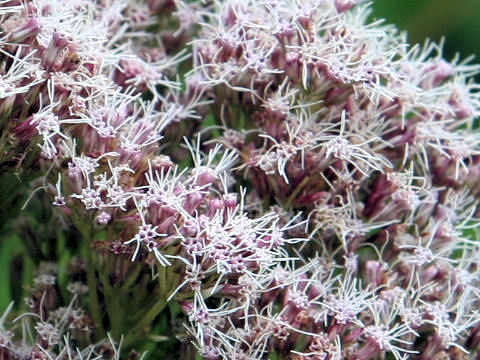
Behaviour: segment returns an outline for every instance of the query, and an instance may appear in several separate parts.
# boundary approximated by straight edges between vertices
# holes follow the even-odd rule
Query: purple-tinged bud
[[[148,5],[152,12],[153,13],[161,13],[163,14],[167,12],[175,7],[175,1],[173,0],[148,0]]]
[[[213,217],[216,213],[224,208],[224,204],[222,200],[220,199],[214,198],[209,201],[208,210],[208,215],[211,217]]]
[[[299,9],[300,11],[296,14],[296,20],[306,31],[310,31],[312,28],[314,16],[317,9],[316,6],[314,6],[308,3],[300,3]]]
[[[63,35],[58,32],[53,32],[52,37],[48,46],[44,51],[42,58],[42,64],[45,68],[50,69],[54,66],[56,60],[61,51],[68,46],[70,42],[69,38]]]
[[[183,233],[187,236],[195,237],[198,233],[200,230],[197,224],[196,223],[191,221],[192,220],[187,220],[184,224],[182,228],[181,228]]]
[[[470,335],[466,342],[466,347],[469,349],[476,349],[480,344],[480,324],[476,324],[470,332]]]
[[[375,339],[374,337],[368,337],[367,341],[356,353],[354,357],[355,360],[367,360],[373,358],[383,352],[383,350],[379,345]]]
[[[220,359],[220,355],[217,349],[213,346],[206,346],[200,350],[199,354],[206,360],[216,360]]]
[[[438,276],[439,272],[439,268],[435,265],[431,265],[433,266],[430,266],[421,273],[421,279],[423,284],[426,284],[430,282],[435,279]]]
[[[380,306],[388,306],[392,304],[393,304],[398,294],[398,289],[385,289],[380,292],[377,301]]]
[[[342,340],[344,344],[347,344],[357,342],[364,330],[363,328],[356,328],[352,330],[348,333],[348,334],[344,336]]]
[[[365,264],[366,269],[366,273],[369,285],[371,285],[375,288],[384,283],[385,281],[384,267],[382,263],[378,261],[370,260]]]
[[[272,233],[263,237],[258,239],[258,246],[262,248],[264,247],[271,248],[275,249],[281,246],[285,243],[285,239],[283,236],[283,232],[279,230],[273,230]]]
[[[178,214],[174,214],[174,215],[167,217],[163,222],[158,225],[158,229],[157,230],[162,233],[168,233],[170,229],[171,231],[173,227],[178,218]]]
[[[183,312],[187,314],[192,313],[194,308],[194,304],[192,302],[186,301],[178,301],[178,303]]]
[[[310,285],[308,294],[310,299],[316,299],[322,297],[326,295],[326,292],[325,287],[321,286],[318,286],[314,284],[312,285]]]
[[[275,287],[275,288],[265,291],[261,298],[260,303],[262,307],[263,307],[274,302],[275,301],[282,290],[280,287]]]
[[[406,188],[404,189],[400,189],[396,191],[392,194],[392,200],[399,206],[399,210],[404,211],[411,211],[416,208],[419,203],[418,195],[411,189]]]
[[[89,74],[93,76],[99,74],[101,69],[102,69],[103,64],[102,60],[100,56],[90,55],[90,56],[85,58],[82,62],[82,67],[88,70]]]
[[[291,324],[294,328],[300,329],[304,328],[309,325],[311,319],[307,310],[302,310],[297,314],[296,314]],[[294,337],[298,337],[299,333],[294,333]]]
[[[16,95],[13,95],[7,96],[1,99],[0,104],[0,114],[1,118],[8,118],[12,112],[14,108],[15,103],[20,100],[23,99],[24,95],[18,95],[20,94]],[[4,90],[8,90],[8,85],[2,89]],[[31,117],[30,116],[27,120],[23,121],[23,123],[29,119],[31,119]]]
[[[354,7],[357,4],[357,0],[335,0],[335,6],[338,12],[340,13],[345,12],[349,10]]]
[[[68,162],[68,169],[67,174],[70,181],[70,186],[72,191],[76,193],[80,193],[82,188],[84,185],[83,173],[78,165],[72,162]]]
[[[19,29],[11,31],[8,37],[8,41],[14,43],[20,43],[25,40],[31,38],[35,37],[42,30],[42,26],[38,18],[33,17],[26,21],[28,22],[19,28]]]
[[[330,339],[334,339],[338,336],[343,336],[350,324],[338,321],[336,317],[329,326],[328,329],[328,335]],[[352,316],[353,320],[354,316]]]
[[[226,62],[232,57],[237,57],[237,54],[242,51],[241,42],[241,38],[237,35],[233,35],[229,33],[225,33],[225,34],[214,41],[215,45],[219,48],[218,60],[222,62]]]
[[[468,98],[468,96],[459,89],[455,89],[452,93],[449,100],[449,105],[451,106],[454,113],[458,120],[469,118],[475,115],[475,109],[474,107]]]
[[[285,54],[285,65],[284,69],[289,77],[292,79],[302,79],[302,64],[301,55],[297,52],[294,51],[290,51]]]
[[[430,89],[436,87],[440,85],[447,79],[455,74],[455,70],[453,66],[449,63],[442,59],[440,59],[434,63],[427,66],[424,70],[424,75],[426,79],[422,81],[422,87],[426,89]]]
[[[273,68],[280,69],[285,69],[287,68],[287,64],[285,52],[281,49],[277,49],[272,52],[272,54],[270,60],[271,63]],[[282,35],[276,35],[279,39],[279,41],[282,41]]]
[[[25,120],[16,126],[12,131],[12,132],[19,143],[24,144],[28,143],[38,134],[37,127],[32,123],[33,119],[32,115]]]
[[[223,204],[225,208],[229,209],[233,209],[236,207],[237,203],[237,194],[235,193],[228,193],[223,195]]]
[[[429,360],[433,359],[445,349],[445,345],[443,343],[443,339],[435,333],[433,336],[429,338],[428,344],[425,349],[419,357],[420,360]]]
[[[163,79],[164,75],[152,65],[138,58],[132,58],[120,61],[120,68],[114,74],[114,78],[116,83],[125,88],[128,88],[134,86],[136,90],[142,92],[147,90],[151,84],[153,84]]]
[[[173,194],[176,196],[181,196],[185,191],[186,190],[185,185],[180,183],[181,184],[176,185],[173,190]]]
[[[198,191],[190,193],[186,196],[186,199],[184,204],[184,208],[187,212],[191,214],[192,213],[201,205],[206,196],[204,192],[199,189]]]
[[[48,360],[49,358],[45,352],[37,347],[34,347],[31,351],[28,358],[31,360]]]
[[[218,179],[217,175],[214,170],[208,167],[202,166],[199,167],[195,168],[194,167],[193,171],[196,177],[196,185],[200,186],[204,186],[213,183]]]
[[[167,170],[174,167],[174,163],[171,160],[169,156],[163,155],[157,155],[152,158],[151,162],[153,169],[158,170],[163,170],[161,171]]]
[[[127,215],[118,217],[118,221],[123,222],[125,222],[133,226],[137,226],[139,221],[141,221],[140,215],[137,213],[133,213]]]

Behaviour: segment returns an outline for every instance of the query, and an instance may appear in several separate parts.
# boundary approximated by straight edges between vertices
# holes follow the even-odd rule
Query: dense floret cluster
[[[471,79],[480,67],[456,59],[447,63],[437,44],[409,47],[404,34],[379,22],[368,23],[369,7],[356,0],[0,0],[0,137],[1,227],[20,234],[36,272],[24,304],[11,305],[0,320],[0,359],[135,359],[147,351],[158,358],[205,359],[365,360],[374,359],[478,359],[480,340],[480,246],[477,240],[480,155],[476,120],[480,113],[479,87]]]

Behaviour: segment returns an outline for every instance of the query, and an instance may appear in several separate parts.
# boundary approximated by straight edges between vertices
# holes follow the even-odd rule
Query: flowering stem
[[[158,274],[159,286],[159,291],[162,297],[167,297],[167,268],[163,266],[159,266]]]
[[[121,287],[115,287],[117,291],[121,291],[123,290],[128,291],[128,290],[133,283],[138,279],[139,275],[143,269],[143,265],[138,263],[134,263],[131,265],[135,268],[134,269],[130,271],[124,281],[121,285]]]
[[[85,255],[84,257],[87,263],[86,270],[87,283],[89,291],[90,308],[92,316],[97,326],[96,333],[101,339],[105,333],[103,328],[102,317],[100,309],[100,304],[97,292],[97,285],[94,262],[91,244],[93,237],[91,228],[86,229],[86,228],[77,222],[77,227],[85,241],[82,243],[86,245],[84,249]]]
[[[289,209],[292,205],[293,201],[297,198],[298,195],[303,189],[310,179],[307,175],[301,182],[298,186],[295,187],[295,189],[291,195],[289,196],[284,205],[285,209]]]
[[[102,318],[100,310],[100,305],[97,292],[97,285],[96,281],[95,268],[93,262],[93,257],[91,251],[87,250],[87,254],[86,258],[87,262],[87,270],[86,268],[87,276],[87,281],[89,292],[90,305],[93,318],[97,326],[98,331],[102,334],[104,333],[103,329]]]
[[[161,297],[150,309],[127,334],[124,341],[124,346],[127,348],[133,344],[142,333],[144,329],[148,324],[152,323],[155,318],[161,313],[167,304],[165,297]]]
[[[120,296],[116,295],[113,288],[110,283],[109,276],[111,272],[111,258],[107,259],[108,264],[107,271],[99,272],[101,282],[104,290],[105,300],[105,304],[109,319],[110,323],[110,328],[112,332],[115,339],[119,339],[121,330],[122,316],[121,307],[119,302]]]

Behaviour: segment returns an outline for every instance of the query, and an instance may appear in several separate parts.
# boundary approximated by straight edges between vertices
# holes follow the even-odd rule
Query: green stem
[[[129,272],[123,283],[119,283],[119,285],[115,285],[114,288],[120,291],[128,291],[128,290],[132,284],[136,281],[140,273],[143,269],[143,264],[135,263],[134,262],[131,266],[135,268]]]
[[[112,260],[110,256],[107,260],[107,270],[99,273],[100,279],[104,290],[105,304],[110,324],[110,330],[112,333],[115,340],[120,340],[120,338],[122,327],[122,315],[120,303],[120,297],[114,293],[114,290],[110,283],[109,275],[111,272],[111,264]]]
[[[96,277],[94,264],[93,263],[93,257],[90,249],[87,249],[86,259],[87,261],[87,283],[89,290],[90,309],[92,313],[92,316],[97,326],[97,334],[101,337],[104,333],[100,308],[99,298],[98,298]]]
[[[286,209],[289,209],[292,205],[293,202],[297,196],[304,188],[310,179],[307,175],[295,189],[291,195],[289,196],[284,205],[285,210]]]
[[[167,304],[166,299],[163,297],[157,301],[150,309],[137,323],[128,333],[125,338],[124,343],[125,348],[130,347],[138,338],[138,337],[143,335],[144,330],[149,324],[153,322],[156,317],[161,313]]]
[[[96,278],[95,267],[91,245],[93,237],[91,229],[85,229],[82,225],[77,223],[77,227],[81,233],[84,241],[85,259],[87,263],[86,270],[87,281],[87,285],[89,290],[89,296],[90,308],[92,316],[97,326],[95,333],[99,338],[103,338],[105,334],[102,321],[102,316],[99,299],[97,291],[98,284]]]
[[[160,296],[165,298],[168,296],[167,293],[167,268],[163,266],[159,266],[158,273],[159,290]]]

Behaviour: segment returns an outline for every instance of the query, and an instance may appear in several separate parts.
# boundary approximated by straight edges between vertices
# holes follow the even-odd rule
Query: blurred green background
[[[372,18],[385,18],[387,23],[394,23],[401,30],[407,30],[410,44],[418,43],[422,44],[427,37],[438,42],[443,37],[445,38],[444,57],[448,60],[452,59],[456,53],[460,53],[460,59],[464,59],[470,55],[475,55],[474,63],[480,63],[480,0],[374,0]]]

